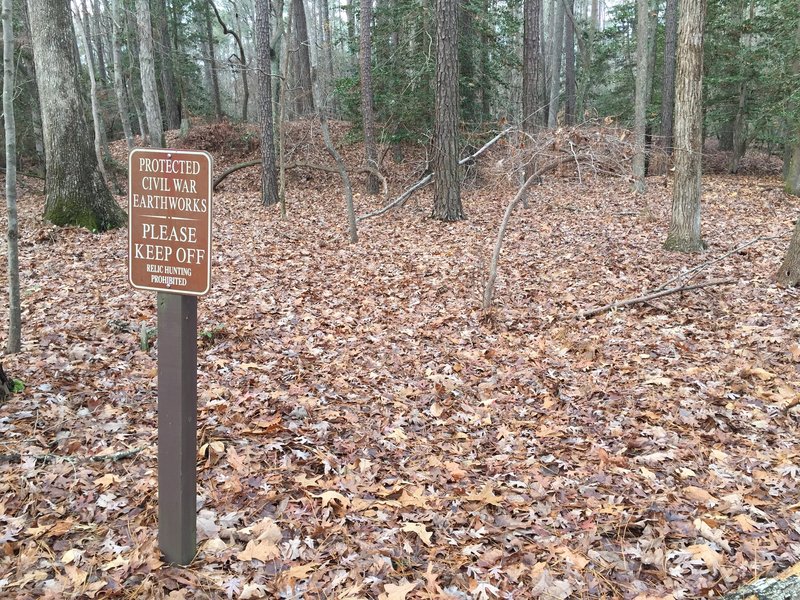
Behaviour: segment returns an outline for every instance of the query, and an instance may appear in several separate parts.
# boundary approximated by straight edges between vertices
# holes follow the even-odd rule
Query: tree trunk
[[[330,13],[328,4],[328,0],[319,0],[322,17],[322,30],[323,38],[322,55],[323,71],[325,79],[324,93],[328,96],[330,93],[329,108],[336,115],[337,109],[335,103],[335,99],[331,93],[334,82],[334,69],[332,49],[332,31],[330,19]]]
[[[646,187],[645,180],[645,158],[647,91],[649,58],[650,20],[650,0],[637,0],[636,6],[637,40],[634,115],[634,153],[632,163],[634,182],[634,191],[640,194],[644,193]]]
[[[173,50],[169,34],[168,15],[166,0],[155,0],[156,12],[156,34],[159,44],[159,50],[158,54],[161,68],[161,80],[167,129],[174,130],[179,128],[181,119],[180,112],[180,100],[174,71],[173,56]]]
[[[701,185],[703,34],[706,12],[706,0],[680,0],[680,10],[677,55],[677,76],[675,118],[675,172],[671,223],[664,249],[685,252],[702,251],[706,246],[701,237]]]
[[[6,235],[7,247],[7,268],[9,299],[9,322],[8,337],[5,350],[7,354],[19,352],[21,348],[21,318],[19,264],[16,174],[16,132],[13,100],[15,87],[14,40],[12,9],[13,0],[2,0],[3,46],[3,102],[6,161],[5,185],[8,223]]]
[[[217,72],[217,63],[215,55],[215,49],[210,11],[207,5],[204,10],[205,14],[205,27],[207,50],[208,56],[207,63],[209,80],[211,87],[211,95],[213,108],[216,120],[221,121],[223,117],[218,75]]]
[[[563,0],[566,2],[570,18],[565,20],[565,114],[564,122],[568,126],[574,125],[576,120],[576,82],[575,59],[575,33],[574,10],[574,0]]]
[[[106,184],[109,185],[109,180],[105,170],[102,143],[104,129],[104,125],[98,104],[96,79],[92,62],[92,54],[90,51],[90,43],[82,21],[79,17],[75,21],[78,35],[86,52],[87,67],[90,83],[90,92],[91,108],[94,130],[94,146],[98,167]]]
[[[563,45],[565,12],[563,0],[554,0],[554,4],[553,8],[554,14],[553,22],[552,51],[550,69],[550,97],[548,115],[548,128],[553,129],[558,126],[559,98],[560,94],[561,60]]]
[[[149,145],[158,148],[164,148],[164,139],[155,72],[154,46],[149,5],[149,0],[136,0],[137,21],[139,42],[140,73],[142,88],[142,94],[147,121]]]
[[[666,0],[665,17],[665,28],[664,65],[662,87],[662,100],[660,114],[660,120],[661,126],[657,144],[660,150],[653,158],[650,163],[650,172],[655,175],[667,174],[669,158],[673,150],[673,120],[675,89],[675,57],[677,34],[677,0]]]
[[[800,283],[800,218],[798,218],[795,227],[793,235],[789,247],[782,263],[776,275],[776,279],[780,284],[788,286],[798,286]]]
[[[93,231],[101,231],[126,225],[126,215],[111,195],[104,182],[92,150],[81,98],[78,68],[74,51],[74,38],[69,5],[61,0],[27,0],[31,22],[32,40],[41,105],[46,157],[46,196],[44,218],[58,225],[78,225]]]
[[[375,120],[372,99],[372,67],[371,62],[372,50],[371,45],[372,0],[361,0],[360,64],[361,84],[361,100],[364,134],[365,156],[367,166],[378,169],[378,156],[375,135]],[[374,175],[370,174],[367,179],[367,193],[371,195],[377,194],[380,188],[380,183]]]
[[[293,35],[289,39],[287,48],[290,54],[290,87],[292,94],[292,105],[294,116],[299,117],[310,115],[314,112],[314,107],[310,58],[308,30],[305,9],[303,0],[291,0],[290,10],[293,14]]]
[[[245,51],[239,33],[231,29],[226,25],[213,1],[209,0],[209,3],[215,14],[218,22],[226,35],[231,35],[236,43],[239,51],[238,60],[241,77],[243,97],[242,100],[242,121],[247,123],[248,117],[249,89],[247,75],[247,63]],[[238,9],[237,11],[237,23],[238,21]]]
[[[269,0],[256,0],[255,10],[256,44],[256,60],[261,142],[262,173],[261,178],[261,202],[266,206],[278,204],[278,192],[276,171],[272,100],[270,45],[270,13]]]
[[[106,65],[105,48],[103,41],[105,20],[98,0],[94,0],[92,4],[93,19],[91,19],[92,25],[91,31],[87,30],[87,35],[94,37],[97,49],[97,66],[100,83],[104,84],[109,81]]]
[[[540,6],[541,0],[525,0],[523,7],[523,21],[524,29],[523,36],[522,130],[529,135],[535,135],[544,123],[544,102],[541,96],[539,83],[542,77],[543,66],[540,39]]]
[[[128,96],[123,75],[121,52],[121,45],[119,37],[119,22],[120,17],[119,4],[121,0],[111,0],[112,21],[111,25],[112,31],[112,56],[114,72],[114,84],[120,117],[128,151],[132,150],[134,147],[133,135],[130,122],[130,113],[128,101]]]
[[[458,164],[458,28],[458,3],[454,0],[436,0],[436,71],[434,151],[434,195],[433,218],[445,221],[456,221],[464,218],[460,195],[460,188]]]

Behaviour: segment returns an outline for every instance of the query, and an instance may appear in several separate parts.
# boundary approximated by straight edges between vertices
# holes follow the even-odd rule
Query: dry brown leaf
[[[431,546],[431,540],[432,532],[427,530],[424,524],[420,523],[407,523],[402,527],[402,531],[415,533],[421,540],[426,546]]]

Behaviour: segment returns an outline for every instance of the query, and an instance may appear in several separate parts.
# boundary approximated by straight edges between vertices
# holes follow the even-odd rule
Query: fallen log
[[[712,280],[696,284],[676,287],[656,291],[637,297],[621,301],[610,303],[600,307],[583,311],[577,314],[575,318],[588,318],[604,312],[640,303],[644,303],[661,297],[685,291],[689,291],[708,287],[733,284],[737,280],[730,279],[720,280]]]
[[[800,564],[796,564],[775,577],[759,579],[721,597],[721,600],[788,600],[800,598]]]

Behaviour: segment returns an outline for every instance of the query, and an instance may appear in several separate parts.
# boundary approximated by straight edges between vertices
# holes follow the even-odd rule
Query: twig
[[[675,293],[694,290],[713,286],[726,285],[736,283],[736,280],[730,279],[718,279],[687,286],[680,286],[651,292],[645,295],[617,302],[612,303],[596,308],[579,312],[575,318],[587,318],[604,312],[623,307],[645,302]]]
[[[98,455],[76,459],[71,457],[49,453],[36,455],[23,455],[19,453],[0,454],[0,463],[17,463],[21,462],[23,458],[33,458],[35,462],[49,463],[58,460],[66,460],[77,464],[89,462],[115,462],[136,455],[144,449],[143,446],[111,454],[103,455]]]
[[[430,183],[433,178],[433,172],[431,172],[410,187],[394,200],[380,209],[373,212],[362,215],[357,218],[359,222],[365,219],[382,215],[396,207],[403,205],[413,193]],[[516,128],[509,126],[490,140],[474,153],[464,158],[459,161],[459,167],[467,163],[476,159],[500,139]]]
[[[698,272],[716,263],[721,261],[729,256],[738,252],[762,240],[777,239],[775,237],[759,236],[729,251],[717,258],[703,263],[691,269],[681,273],[673,277],[665,282],[653,291],[659,291],[664,289],[670,284],[681,279],[687,275]]]

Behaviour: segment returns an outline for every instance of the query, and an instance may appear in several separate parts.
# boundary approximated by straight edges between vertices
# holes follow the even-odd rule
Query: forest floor
[[[212,289],[199,303],[198,554],[188,569],[164,565],[157,546],[156,293],[131,289],[127,281],[127,231],[96,234],[42,222],[42,182],[23,178],[20,187],[24,352],[3,359],[6,372],[27,386],[0,407],[0,597],[451,599],[536,598],[680,599],[717,596],[755,577],[780,571],[800,560],[800,343],[799,291],[777,287],[771,278],[782,260],[800,204],[781,190],[780,164],[756,153],[745,160],[744,174],[704,176],[703,233],[710,249],[694,256],[664,252],[672,184],[652,177],[645,197],[634,196],[625,178],[547,176],[514,215],[506,238],[493,309],[480,310],[483,285],[501,217],[516,188],[504,161],[510,149],[500,142],[478,161],[478,180],[462,192],[467,220],[449,225],[429,219],[432,190],[419,191],[402,209],[360,223],[358,244],[348,243],[343,195],[336,174],[294,169],[288,173],[288,219],[259,203],[258,169],[242,170],[224,182],[215,196]],[[701,271],[692,282],[732,278],[736,283],[682,293],[582,320],[579,311],[637,295],[757,237],[764,238]],[[403,164],[386,162],[393,195],[414,182],[422,171],[421,153],[410,149]],[[295,158],[331,164],[308,123],[293,131]],[[359,214],[378,208],[382,200],[365,196],[361,176],[353,178]],[[214,148],[217,170],[247,157],[248,149],[231,150]],[[360,145],[343,145],[347,164],[360,164]],[[150,348],[139,349],[142,326],[154,335]],[[120,460],[88,460],[124,451]]]

